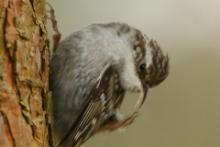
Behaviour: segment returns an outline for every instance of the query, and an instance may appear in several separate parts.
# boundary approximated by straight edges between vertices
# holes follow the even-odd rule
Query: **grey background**
[[[134,124],[122,131],[110,133],[102,133],[97,135],[84,144],[83,147],[174,147],[220,147],[220,45],[220,0],[120,0],[48,0],[55,7],[58,22],[58,26],[64,37],[73,32],[89,24],[99,22],[109,22],[116,21],[125,22],[140,29],[151,37],[155,38],[163,49],[170,54],[171,65],[170,76],[163,84],[158,87],[151,89],[146,102],[141,110],[141,114]],[[136,99],[137,95],[131,94],[127,94],[125,107],[123,109],[123,113],[128,113]]]

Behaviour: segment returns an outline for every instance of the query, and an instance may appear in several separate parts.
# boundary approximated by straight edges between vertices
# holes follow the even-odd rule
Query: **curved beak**
[[[141,106],[142,106],[146,99],[149,87],[150,86],[146,83],[145,83],[141,86],[143,86],[142,89],[143,96],[143,100],[141,104]]]
[[[149,85],[148,84],[143,82],[142,85],[141,91],[141,95],[138,102],[137,102],[135,107],[137,111],[141,106],[142,106],[146,99],[149,87]]]

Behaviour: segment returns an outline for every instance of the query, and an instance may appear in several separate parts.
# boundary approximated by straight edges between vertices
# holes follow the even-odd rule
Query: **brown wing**
[[[58,146],[59,147],[76,147],[80,145],[86,140],[99,130],[100,127],[103,126],[106,121],[107,120],[115,117],[115,109],[120,106],[124,95],[124,92],[120,87],[117,73],[115,71],[111,66],[106,66],[106,67],[101,74],[91,92],[89,96],[88,100],[85,105],[85,107],[81,114],[81,115],[77,120],[72,126],[65,137],[62,140]]]

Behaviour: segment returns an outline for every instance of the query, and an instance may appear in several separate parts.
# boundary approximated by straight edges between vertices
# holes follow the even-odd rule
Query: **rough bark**
[[[32,147],[49,146],[50,134],[48,130],[48,119],[47,109],[45,104],[48,100],[48,69],[49,53],[46,26],[46,21],[45,0],[0,0],[0,76],[0,147]]]

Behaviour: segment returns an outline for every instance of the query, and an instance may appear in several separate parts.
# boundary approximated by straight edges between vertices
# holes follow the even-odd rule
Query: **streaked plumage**
[[[115,23],[108,24],[97,24],[89,26],[79,31],[74,33],[61,42],[59,46],[54,53],[52,60],[50,64],[51,69],[50,76],[50,88],[53,93],[54,123],[53,127],[56,140],[58,147],[74,147],[79,146],[95,133],[105,130],[112,131],[130,124],[136,116],[137,111],[144,101],[148,88],[156,85],[163,81],[168,76],[168,57],[163,55],[162,51],[155,41],[149,39],[138,30],[125,24]],[[117,116],[118,110],[123,101],[124,93],[129,90],[132,91],[136,90],[141,91],[143,95],[141,101],[134,113],[122,120]]]

